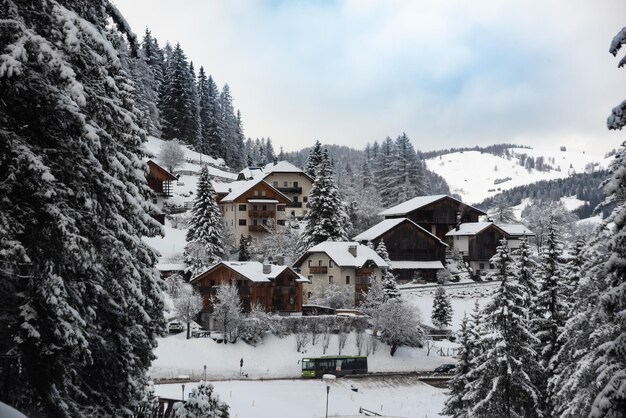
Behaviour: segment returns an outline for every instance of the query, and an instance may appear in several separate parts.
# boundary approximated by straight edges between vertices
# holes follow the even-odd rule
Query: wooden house
[[[156,195],[162,197],[171,197],[172,187],[172,182],[177,180],[178,178],[150,159],[147,163],[149,171],[148,172],[147,179],[149,187],[153,190]]]
[[[450,244],[462,255],[464,260],[468,262],[473,271],[479,274],[483,271],[494,268],[490,263],[490,259],[496,254],[496,250],[502,239],[506,239],[509,248],[514,249],[519,248],[519,239],[523,236],[535,236],[532,232],[522,225],[510,225],[512,224],[499,225],[492,222],[476,222],[462,224],[446,234]]]
[[[376,249],[381,240],[385,243],[394,272],[399,282],[406,282],[410,281],[419,275],[419,277],[435,281],[437,271],[444,269],[445,255],[448,245],[430,232],[407,218],[392,218],[384,220],[358,235],[353,240],[364,244],[371,242]]]
[[[347,286],[355,302],[355,306],[359,304],[362,298],[362,291],[369,289],[371,275],[381,279],[383,270],[390,266],[373,250],[356,242],[341,242],[327,241],[312,247],[295,261],[293,266],[298,269],[303,276],[307,277],[310,283],[304,286],[304,303],[307,303],[315,287],[326,287],[331,284]]]
[[[383,216],[387,219],[402,218],[408,218],[437,237],[441,240],[445,240],[446,234],[456,226],[462,223],[477,222],[480,216],[487,214],[483,211],[473,207],[447,195],[435,195],[431,196],[419,196],[380,212],[379,215]]]
[[[218,285],[228,283],[236,283],[244,310],[248,312],[253,304],[258,304],[267,312],[275,312],[281,314],[288,314],[302,312],[302,286],[309,281],[290,267],[262,263],[254,261],[244,262],[229,262],[221,261],[203,273],[191,280],[191,284],[196,287],[203,298],[203,309],[200,315],[200,321],[204,328],[208,330],[214,329],[212,311],[211,296],[215,294]]]

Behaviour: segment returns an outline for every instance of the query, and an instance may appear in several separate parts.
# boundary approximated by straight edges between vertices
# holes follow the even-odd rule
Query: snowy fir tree
[[[199,127],[199,117],[194,85],[195,81],[190,69],[187,58],[178,42],[168,58],[159,103],[159,108],[162,121],[162,139],[169,139],[177,138],[184,143],[197,147],[200,136]]]
[[[316,142],[307,159],[304,168],[304,172],[313,178],[315,178],[317,173],[318,168],[320,167],[324,158],[322,150],[320,141],[316,141]]]
[[[242,234],[239,241],[239,250],[238,261],[250,261],[251,259],[250,248],[252,244],[252,237],[248,235],[246,238]]]
[[[174,416],[177,418],[230,418],[229,406],[218,398],[220,397],[215,393],[213,385],[204,381],[200,381],[197,387],[193,389],[188,399],[183,403],[176,403]]]
[[[144,178],[148,167],[139,158],[145,136],[135,104],[136,90],[120,53],[121,48],[135,55],[138,50],[136,39],[115,7],[107,0],[56,1],[33,4],[8,0],[0,6],[5,27],[11,28],[0,32],[0,98],[0,168],[4,176],[0,188],[0,288],[4,306],[0,313],[1,342],[0,385],[1,401],[17,407],[29,416],[124,416],[139,408],[158,335],[164,331],[162,285],[154,266],[158,255],[140,238],[160,234],[160,225],[148,215],[158,210],[150,204],[151,193]]]
[[[198,182],[196,197],[192,210],[192,214],[188,231],[186,237],[188,244],[186,248],[186,256],[188,264],[193,264],[190,259],[190,253],[189,244],[196,242],[201,243],[205,251],[207,264],[203,267],[219,262],[224,253],[222,238],[222,218],[221,213],[215,199],[215,193],[209,176],[207,167],[205,165],[201,170]]]
[[[472,361],[472,367],[468,374],[469,382],[469,391],[462,399],[467,401],[470,408],[470,416],[483,417],[535,417],[542,416],[540,393],[531,379],[539,367],[533,346],[537,341],[530,331],[526,313],[522,303],[523,290],[513,278],[511,258],[506,240],[502,240],[490,262],[495,265],[500,285],[493,298],[483,309],[484,321],[481,327],[480,351]]]
[[[380,310],[387,298],[382,285],[382,281],[378,279],[373,274],[369,276],[370,285],[366,293],[363,290],[363,299],[362,303],[359,307],[363,312],[371,317],[374,325],[374,329],[377,329],[380,314]]]
[[[215,323],[217,328],[224,333],[224,343],[233,342],[236,338],[238,334],[238,329],[241,322],[243,309],[237,286],[234,282],[229,283],[224,283],[218,286],[215,296],[213,296],[211,301]]]
[[[376,253],[388,264],[390,264],[389,254],[388,253],[385,242],[381,239],[378,244],[376,248]]]
[[[577,237],[571,249],[571,256],[566,267],[566,294],[567,302],[570,306],[576,302],[574,296],[577,289],[583,273],[583,264],[584,260],[582,255],[585,248],[585,242],[582,237]]]
[[[531,258],[531,251],[529,246],[527,237],[523,236],[520,240],[520,245],[517,254],[517,260],[515,268],[515,272],[519,283],[523,290],[523,303],[525,308],[529,310],[529,320],[532,316],[532,311],[534,311],[534,302],[538,293],[538,286],[534,274],[536,263]]]
[[[544,375],[538,379],[541,383],[541,388],[547,412],[551,410],[550,394],[545,387],[547,380],[553,373],[553,367],[552,360],[560,348],[558,339],[567,318],[569,309],[566,303],[566,288],[564,270],[561,260],[562,256],[561,244],[558,239],[558,234],[556,225],[553,220],[549,225],[547,237],[542,249],[542,259],[538,272],[541,278],[541,286],[535,301],[536,314],[532,317],[532,326],[534,335],[540,340],[535,349],[539,355]]]
[[[460,346],[457,356],[458,362],[457,362],[454,375],[448,384],[449,391],[443,412],[441,413],[457,418],[468,418],[472,416],[470,412],[470,405],[464,397],[469,387],[469,383],[468,375],[471,369],[473,357],[475,349],[473,345],[474,341],[469,333],[469,328],[473,326],[469,319],[464,315],[459,331],[457,335],[457,340]]]
[[[303,252],[315,245],[328,240],[333,241],[347,241],[348,239],[346,230],[350,227],[348,217],[345,208],[333,179],[333,171],[331,163],[325,150],[323,159],[319,167],[309,195],[309,209],[305,216],[306,225],[301,237],[299,248],[301,252]]]
[[[518,222],[514,212],[509,203],[500,193],[494,197],[492,201],[492,205],[488,211],[489,218],[493,220],[496,223],[501,223],[505,224],[510,223],[514,223]]]
[[[445,290],[444,285],[440,283],[437,288],[433,301],[433,305],[431,317],[433,325],[440,329],[441,329],[451,326],[452,314],[452,308],[450,299]]]
[[[611,214],[596,231],[595,236],[584,254],[585,263],[583,267],[584,275],[575,294],[575,305],[571,312],[571,317],[565,325],[559,339],[560,347],[557,365],[550,380],[553,405],[560,416],[623,417],[626,410],[626,321],[626,221],[626,205],[623,199],[626,188],[626,148],[624,143],[610,166],[610,175],[603,185],[607,198],[605,204],[611,203],[616,206]],[[608,129],[621,130],[626,124],[626,99],[613,109],[607,121]],[[626,26],[612,40],[610,51],[615,57],[626,42]],[[619,67],[626,65],[626,57],[619,61]]]

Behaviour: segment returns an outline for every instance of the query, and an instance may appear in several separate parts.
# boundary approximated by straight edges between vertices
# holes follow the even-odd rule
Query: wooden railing
[[[324,266],[313,266],[308,268],[311,274],[326,274],[327,272],[328,267]]]
[[[249,210],[247,215],[251,218],[274,218],[276,213],[272,210]]]

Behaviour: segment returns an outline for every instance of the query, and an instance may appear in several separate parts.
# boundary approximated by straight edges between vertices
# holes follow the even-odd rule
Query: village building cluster
[[[275,254],[266,254],[265,262],[251,261],[222,261],[190,279],[190,283],[198,289],[203,298],[203,308],[199,318],[206,329],[213,329],[211,298],[217,285],[230,282],[236,283],[244,310],[249,310],[253,304],[258,304],[266,311],[287,315],[300,314],[311,298],[315,289],[336,285],[346,287],[355,307],[359,306],[373,279],[381,279],[386,269],[391,269],[399,285],[417,280],[436,282],[438,272],[446,270],[446,260],[456,256],[473,276],[484,276],[492,267],[490,261],[502,239],[506,239],[511,250],[518,248],[521,238],[535,235],[523,225],[503,224],[479,220],[488,216],[485,212],[448,195],[417,196],[381,212],[382,221],[344,242],[327,241],[313,246],[292,261]],[[297,227],[307,213],[307,203],[314,179],[290,162],[280,161],[261,167],[247,168],[238,173],[235,182],[213,182],[217,202],[226,227],[239,244],[242,237],[251,237],[261,242],[265,237],[281,228]],[[166,197],[171,191],[177,177],[150,160],[148,182],[157,196]],[[389,258],[384,260],[375,250],[383,242]],[[173,273],[171,264],[163,264],[166,274]]]

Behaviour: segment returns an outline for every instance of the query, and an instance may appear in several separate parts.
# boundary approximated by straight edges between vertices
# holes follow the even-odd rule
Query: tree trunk
[[[398,347],[398,345],[396,344],[392,344],[391,346],[390,355],[393,356],[394,356],[395,353]]]
[[[186,339],[190,339],[190,322],[187,322],[187,332]]]

